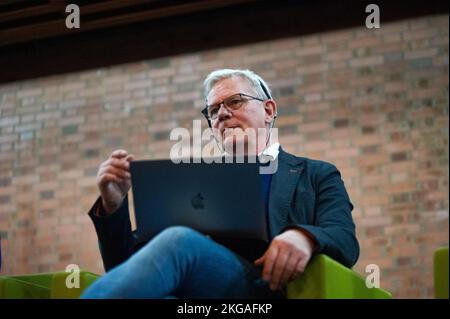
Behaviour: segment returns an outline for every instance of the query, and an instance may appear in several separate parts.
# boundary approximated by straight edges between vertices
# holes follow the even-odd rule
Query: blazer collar
[[[287,224],[287,220],[299,178],[304,168],[304,159],[295,156],[286,152],[280,147],[280,151],[278,157],[278,168],[276,172],[272,177],[269,201],[269,212],[270,234],[271,239],[277,235]]]

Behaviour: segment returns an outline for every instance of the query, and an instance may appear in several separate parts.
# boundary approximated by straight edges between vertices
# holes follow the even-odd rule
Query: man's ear
[[[277,115],[277,106],[275,101],[271,99],[270,100],[266,100],[264,103],[265,113],[265,120],[266,124],[268,124],[272,123],[272,122]]]

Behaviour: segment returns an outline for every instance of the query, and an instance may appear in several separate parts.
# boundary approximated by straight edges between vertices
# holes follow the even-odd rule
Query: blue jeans
[[[280,298],[284,296],[280,291],[276,292],[271,291],[268,285],[261,277],[261,269],[205,236],[187,227],[177,226],[168,228],[155,237],[125,262],[111,270],[91,285],[80,298],[192,298]]]

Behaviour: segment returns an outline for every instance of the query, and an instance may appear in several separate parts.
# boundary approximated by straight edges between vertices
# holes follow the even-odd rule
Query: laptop
[[[187,226],[200,232],[248,259],[254,259],[260,257],[268,246],[268,229],[265,212],[264,200],[262,194],[262,184],[258,163],[225,163],[213,162],[205,163],[203,159],[198,163],[193,163],[192,158],[189,163],[174,163],[170,160],[138,160],[130,162],[130,170],[136,222],[136,231],[138,243],[146,242],[168,227],[173,226]]]

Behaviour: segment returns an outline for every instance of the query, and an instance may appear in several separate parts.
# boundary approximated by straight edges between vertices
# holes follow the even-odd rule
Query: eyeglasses
[[[265,101],[257,97],[252,96],[242,93],[237,93],[225,99],[221,102],[214,104],[210,105],[206,105],[204,109],[200,112],[209,120],[217,120],[219,112],[221,106],[223,105],[227,110],[231,112],[237,110],[243,106],[248,101],[252,100]]]

